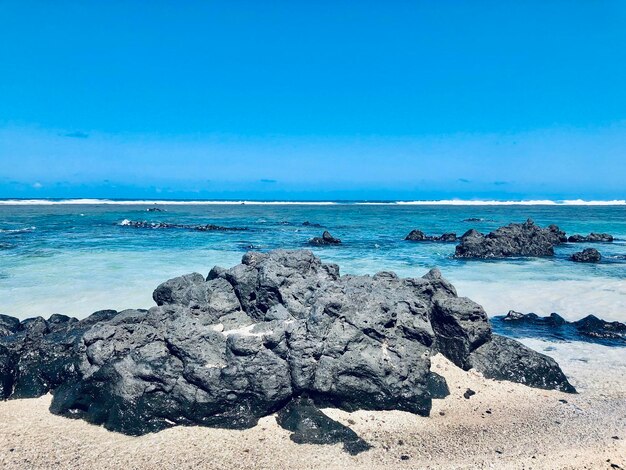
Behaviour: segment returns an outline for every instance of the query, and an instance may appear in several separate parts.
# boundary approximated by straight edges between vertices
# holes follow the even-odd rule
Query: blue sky
[[[588,2],[393,2],[242,2],[37,2],[4,0],[0,7],[0,197],[101,197],[313,199],[562,198],[609,199],[626,196],[626,2]]]

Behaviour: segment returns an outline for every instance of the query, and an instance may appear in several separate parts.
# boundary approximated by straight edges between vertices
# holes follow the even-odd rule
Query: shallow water
[[[429,205],[358,205],[354,204],[270,205],[243,204],[161,205],[166,212],[146,212],[153,204],[117,204],[7,205],[0,202],[0,312],[22,318],[62,313],[80,318],[103,308],[121,309],[153,306],[152,289],[168,278],[195,271],[206,275],[213,265],[230,266],[236,264],[250,247],[261,251],[276,248],[310,248],[325,261],[338,263],[342,273],[372,274],[382,270],[393,270],[402,276],[420,276],[437,265],[460,293],[482,304],[490,316],[505,314],[509,309],[546,315],[554,311],[573,321],[592,313],[607,320],[626,321],[626,206],[515,205],[483,206]],[[615,243],[592,244],[603,253],[603,262],[594,266],[570,262],[568,255],[590,244],[571,244],[557,247],[554,259],[522,259],[498,261],[473,261],[453,259],[455,243],[419,243],[403,241],[410,230],[419,229],[431,235],[451,231],[461,234],[473,227],[485,233],[509,222],[522,222],[531,216],[540,225],[555,223],[568,233],[608,232],[619,238]],[[520,341],[556,359],[579,391],[599,387],[608,394],[626,389],[626,349],[576,341],[553,341],[521,335]],[[138,229],[120,224],[124,219],[195,225],[208,224],[250,228],[242,232],[200,232],[183,229]],[[344,241],[338,247],[308,247],[307,241],[325,229]],[[612,370],[615,379],[609,383],[601,378],[600,370]],[[304,221],[321,224],[324,228],[301,226]],[[479,222],[463,222],[469,218],[480,218]]]
[[[344,242],[339,247],[311,247],[325,261],[339,263],[342,273],[372,274],[381,270],[393,270],[404,276],[420,276],[433,266],[438,266],[460,293],[480,302],[491,316],[506,313],[509,309],[546,314],[555,311],[571,321],[591,313],[608,320],[626,321],[626,206],[527,205],[523,206],[387,205],[336,204],[326,205],[258,205],[244,204],[160,205],[167,212],[146,212],[152,204],[0,205],[0,312],[23,318],[60,312],[81,318],[102,308],[148,307],[152,305],[151,292],[161,281],[193,270],[206,274],[213,265],[229,266],[237,263],[247,249],[304,248],[311,237],[320,235],[323,228],[301,226],[304,221],[321,224]],[[521,222],[529,217],[542,225],[555,223],[568,233],[608,232],[620,239],[610,244],[592,244],[603,253],[603,262],[597,265],[576,264],[567,259],[570,254],[591,244],[569,244],[557,248],[554,259],[524,259],[500,261],[467,261],[452,258],[455,243],[413,243],[402,240],[411,229],[420,229],[430,235],[453,231],[460,235],[471,227],[486,232],[510,222]],[[124,219],[197,225],[208,224],[250,228],[243,232],[199,232],[182,229],[141,229],[120,225]],[[463,222],[468,218],[481,218],[479,222]]]

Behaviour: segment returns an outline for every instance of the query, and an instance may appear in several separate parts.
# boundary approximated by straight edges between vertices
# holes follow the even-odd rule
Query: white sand
[[[521,385],[487,380],[475,372],[463,372],[438,355],[433,361],[433,369],[446,377],[452,394],[444,400],[435,400],[431,417],[425,418],[401,412],[344,412],[337,410],[324,410],[332,417],[348,425],[374,447],[355,457],[343,452],[341,445],[329,446],[299,445],[290,441],[288,432],[278,427],[274,417],[265,417],[255,428],[243,431],[188,427],[179,427],[140,437],[123,436],[84,422],[55,416],[48,412],[50,396],[29,400],[17,400],[0,403],[0,468],[121,468],[125,469],[236,468],[325,468],[410,468],[595,469],[626,468],[626,387],[608,390],[604,387],[586,387],[582,393],[574,395],[530,389]],[[469,399],[462,398],[467,387],[477,392]],[[594,370],[594,380],[601,380],[601,371]],[[612,377],[612,371],[603,371],[607,378]]]

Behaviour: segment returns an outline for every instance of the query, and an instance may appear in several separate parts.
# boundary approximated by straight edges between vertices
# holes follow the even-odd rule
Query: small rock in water
[[[315,237],[308,242],[313,245],[337,245],[342,243],[340,239],[333,237],[328,231],[324,231],[322,237]]]
[[[589,263],[596,263],[600,262],[602,257],[599,251],[593,248],[587,248],[582,251],[574,253],[571,257],[572,260],[576,262]]]
[[[461,238],[461,242],[456,248],[455,257],[459,258],[478,259],[516,257],[541,257],[554,255],[554,246],[562,243],[565,234],[557,226],[552,225],[547,228],[540,228],[529,218],[525,223],[519,224],[513,223],[498,229],[486,235],[472,229],[465,233]]]
[[[321,224],[317,223],[312,223],[308,221],[306,221],[302,223],[302,226],[310,227],[321,228],[322,226]]]
[[[593,233],[593,232],[586,236],[576,234],[569,237],[567,241],[571,243],[592,242],[592,243],[597,242],[602,242],[609,243],[614,241],[614,237],[612,235],[605,233]]]
[[[428,236],[423,232],[419,230],[412,230],[405,238],[405,240],[414,241],[432,241],[449,242],[453,242],[457,240],[456,233],[448,232],[444,233],[440,236]]]

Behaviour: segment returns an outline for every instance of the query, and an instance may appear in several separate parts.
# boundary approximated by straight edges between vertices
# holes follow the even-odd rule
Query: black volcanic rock
[[[433,241],[450,242],[454,242],[458,239],[455,233],[445,233],[440,236],[428,236],[423,232],[419,230],[412,230],[405,238],[405,240],[412,241]]]
[[[370,449],[370,445],[349,428],[333,420],[320,411],[311,399],[303,397],[298,397],[291,401],[277,413],[277,421],[280,426],[292,432],[290,437],[292,441],[301,444],[333,444],[342,443],[347,452],[354,455]]]
[[[142,229],[182,229],[198,231],[245,231],[249,229],[242,227],[229,227],[216,225],[212,224],[196,225],[180,224],[164,222],[133,221],[131,220],[125,219],[118,225]]]
[[[446,232],[448,233],[444,233],[436,240],[440,241],[449,242],[454,242],[458,239],[456,233],[450,232]]]
[[[308,242],[312,245],[336,245],[341,244],[341,240],[332,236],[329,231],[324,231],[322,237],[314,237]]]
[[[574,322],[569,322],[556,313],[552,313],[548,316],[542,317],[532,313],[525,314],[510,310],[506,316],[493,317],[491,321],[495,330],[508,336],[519,337],[540,337],[553,340],[580,341],[593,342],[606,345],[622,345],[626,343],[626,324],[618,322],[608,322],[591,315]]]
[[[76,350],[78,338],[96,322],[104,321],[113,317],[117,312],[109,310],[95,313],[82,321],[62,315],[52,315],[49,320],[38,317],[15,323],[16,319],[4,316],[1,320],[3,324],[11,323],[11,330],[0,335],[0,384],[0,398],[30,398],[40,396],[62,384],[77,377],[78,368]]]
[[[598,242],[613,242],[615,238],[611,235],[606,233],[593,233],[593,232],[586,236],[576,234],[569,237],[568,242],[576,243],[585,242],[597,243]]]
[[[560,229],[557,225],[553,224],[552,224],[548,226],[548,230],[549,230],[553,237],[554,242],[555,246],[557,244],[564,243],[568,241],[568,238],[565,232]]]
[[[416,241],[424,241],[429,239],[422,231],[418,230],[412,230],[405,238],[405,240]]]
[[[482,307],[469,299],[463,297],[449,296],[435,299],[430,317],[432,325],[436,335],[435,349],[442,353],[458,366],[466,370],[472,367],[468,360],[471,352],[491,339],[491,329],[485,312]]]
[[[553,359],[537,352],[512,339],[498,335],[493,335],[492,339],[471,353],[469,360],[473,368],[480,372],[487,378],[499,380],[506,380],[521,383],[532,387],[544,389],[554,389],[569,393],[575,393],[575,388],[570,384],[558,365]]]
[[[592,338],[600,339],[621,340],[626,344],[626,324],[615,321],[614,322],[610,322],[600,319],[593,315],[588,315],[588,316],[573,323],[580,334]]]
[[[510,224],[486,235],[474,230],[467,231],[461,238],[461,242],[456,248],[455,256],[459,258],[482,258],[533,257],[554,256],[554,246],[560,243],[564,235],[557,227],[553,225],[545,229],[536,225],[530,218],[524,224]]]
[[[428,377],[427,385],[430,394],[433,399],[442,399],[450,395],[450,391],[447,383],[444,377],[436,373],[431,371]]]
[[[320,228],[324,227],[321,224],[317,223],[312,223],[308,221],[306,221],[302,223],[302,226],[309,227]]]
[[[576,262],[593,263],[597,263],[601,261],[601,255],[599,251],[593,248],[587,248],[582,251],[574,253],[571,258],[572,260]]]
[[[1,314],[0,315],[0,337],[7,336],[16,333],[20,328],[20,321],[16,318]]]
[[[485,358],[496,359],[505,379],[542,387],[569,390],[558,367],[515,341],[494,340],[484,310],[471,300],[458,297],[453,286],[434,269],[421,278],[401,278],[389,271],[370,276],[340,275],[337,265],[323,263],[309,251],[278,251],[245,254],[241,263],[229,269],[213,267],[206,279],[198,273],[163,282],[153,293],[157,306],[147,310],[105,311],[81,321],[58,315],[48,320],[39,318],[21,322],[15,333],[15,321],[3,320],[11,334],[0,338],[0,383],[5,397],[16,398],[53,392],[51,412],[88,421],[125,434],[139,435],[180,424],[243,428],[254,426],[260,418],[292,405],[278,416],[294,434],[294,439],[323,439],[324,429],[343,442],[359,443],[350,432],[310,407],[333,406],[348,410],[400,410],[428,416],[432,400],[449,393],[445,380],[430,370],[430,355],[439,352],[465,369],[475,367],[487,375],[493,373]]]

